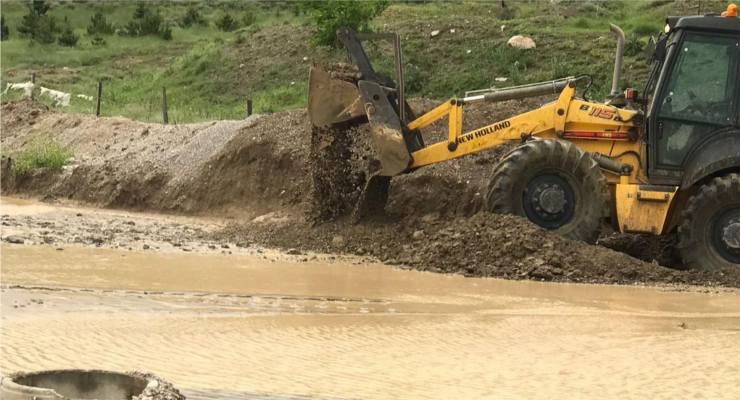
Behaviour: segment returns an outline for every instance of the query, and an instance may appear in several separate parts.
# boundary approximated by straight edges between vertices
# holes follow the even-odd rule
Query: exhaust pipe
[[[614,24],[610,23],[610,31],[616,36],[617,40],[617,47],[612,83],[611,92],[611,96],[619,95],[619,83],[621,78],[621,74],[623,62],[625,39],[625,34],[621,28]]]

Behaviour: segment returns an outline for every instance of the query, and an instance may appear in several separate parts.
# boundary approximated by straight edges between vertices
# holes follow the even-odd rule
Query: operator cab
[[[654,94],[649,103],[646,123],[648,155],[648,174],[651,183],[687,187],[703,177],[722,169],[722,165],[711,165],[726,159],[729,166],[730,159],[740,158],[739,107],[740,81],[739,77],[740,59],[740,19],[734,16],[706,15],[708,16],[672,17],[667,18],[666,34],[657,42],[653,56],[653,67],[646,91]]]

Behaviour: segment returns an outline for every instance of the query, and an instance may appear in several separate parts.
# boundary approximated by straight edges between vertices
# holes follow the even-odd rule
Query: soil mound
[[[267,209],[287,208],[301,201],[308,188],[303,171],[308,145],[308,135],[304,140],[293,132],[306,132],[305,112],[301,110],[265,116],[254,116],[242,121],[226,121],[181,125],[146,124],[122,118],[99,118],[46,111],[29,102],[3,104],[2,109],[2,145],[5,152],[11,155],[22,148],[50,141],[58,142],[70,149],[75,156],[62,171],[37,170],[18,176],[12,174],[12,158],[3,160],[3,181],[2,190],[4,194],[21,193],[49,199],[60,198],[81,201],[104,207],[196,213],[224,215],[238,211],[258,214]]]

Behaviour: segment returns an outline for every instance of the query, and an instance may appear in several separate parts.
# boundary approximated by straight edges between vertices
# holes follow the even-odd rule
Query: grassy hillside
[[[311,45],[312,19],[298,12],[292,3],[225,2],[212,0],[194,3],[180,2],[152,2],[151,7],[159,9],[172,28],[172,40],[167,41],[156,37],[129,37],[112,34],[104,37],[105,45],[94,45],[85,28],[94,12],[101,11],[119,28],[130,20],[136,6],[135,2],[55,1],[49,13],[60,21],[66,18],[81,38],[76,47],[63,47],[57,44],[42,45],[19,37],[17,29],[27,9],[27,2],[3,0],[1,12],[10,28],[11,38],[0,44],[0,79],[2,83],[27,81],[35,71],[39,85],[76,94],[94,95],[97,80],[104,80],[103,115],[122,115],[146,121],[159,121],[161,88],[167,88],[171,122],[243,117],[246,97],[254,98],[256,112],[272,112],[305,105],[307,72],[310,63],[338,61],[344,59],[343,51]],[[640,49],[649,35],[660,30],[666,15],[691,13],[696,3],[684,0],[624,1],[553,0],[507,1],[504,9],[499,2],[394,2],[370,24],[376,29],[401,33],[409,95],[442,99],[461,94],[466,90],[539,81],[571,75],[588,74],[594,77],[593,95],[601,98],[609,87],[615,42],[608,30],[608,22],[616,22],[629,34],[623,86],[641,87],[646,73],[646,66]],[[226,13],[240,21],[245,14],[255,15],[255,23],[232,32],[221,32],[213,22]],[[183,28],[176,25],[188,8],[195,5],[208,24]],[[536,41],[537,49],[515,50],[506,46],[507,39],[515,34],[528,35]],[[380,68],[391,68],[387,49],[373,46],[369,49]],[[92,102],[74,98],[69,111],[92,112]],[[707,11],[718,11],[723,3],[706,1],[700,4]],[[507,77],[506,83],[495,83],[496,77]],[[435,37],[429,36],[432,30],[442,31]]]

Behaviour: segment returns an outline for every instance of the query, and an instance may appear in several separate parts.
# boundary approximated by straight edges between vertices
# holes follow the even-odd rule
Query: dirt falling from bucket
[[[328,128],[321,128],[313,127],[311,133],[311,150],[309,156],[309,169],[311,176],[312,191],[308,215],[311,222],[318,223],[336,219],[351,212],[359,197],[366,180],[366,168],[362,168],[367,164],[366,146],[362,146],[363,140],[357,140],[363,133],[357,124],[347,123]]]

